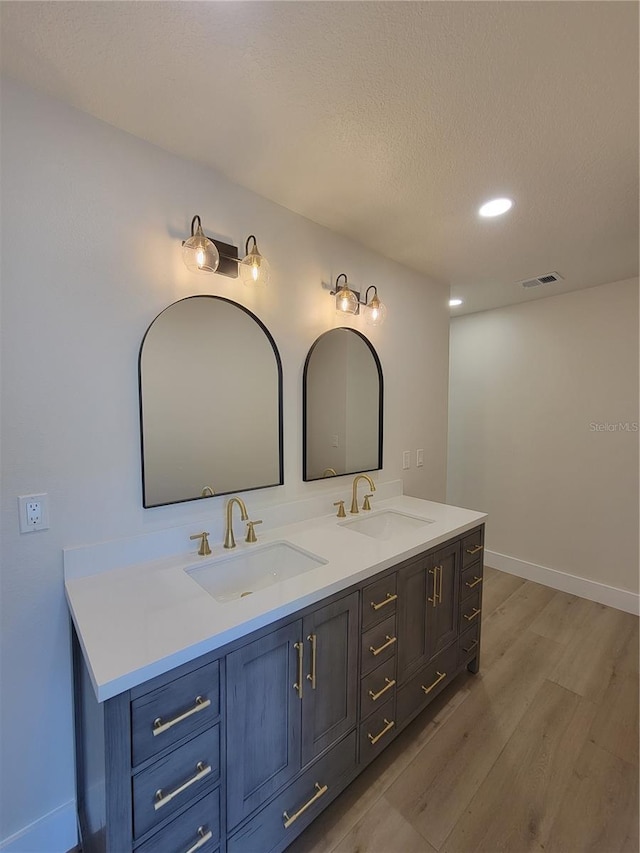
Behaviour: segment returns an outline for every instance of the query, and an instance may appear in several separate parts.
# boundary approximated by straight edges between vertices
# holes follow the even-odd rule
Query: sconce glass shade
[[[348,287],[348,283],[345,281],[340,290],[336,291],[336,310],[338,313],[357,314],[359,307],[359,303],[356,294]]]
[[[377,326],[382,324],[385,320],[387,311],[385,306],[379,299],[376,293],[368,303],[364,310],[366,324],[370,325]]]
[[[244,285],[253,287],[266,286],[270,279],[270,266],[268,262],[261,254],[258,249],[255,237],[251,236],[247,239],[245,249],[246,253],[245,257],[239,262],[239,273]],[[249,252],[249,241],[253,239],[253,247]]]
[[[215,273],[218,267],[220,258],[218,250],[214,243],[203,233],[199,217],[194,217],[192,224],[192,236],[183,243],[183,259],[186,266],[191,272],[210,273]],[[193,229],[196,219],[198,223],[195,233]]]

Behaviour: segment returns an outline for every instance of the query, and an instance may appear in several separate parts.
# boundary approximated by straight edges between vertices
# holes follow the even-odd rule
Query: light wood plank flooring
[[[462,674],[289,848],[290,853],[445,853],[527,853],[532,850],[547,853],[638,853],[638,618],[634,616],[485,567],[481,672],[476,676]]]

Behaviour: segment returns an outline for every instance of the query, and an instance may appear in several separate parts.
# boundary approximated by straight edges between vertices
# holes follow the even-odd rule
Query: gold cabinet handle
[[[427,694],[433,690],[437,684],[441,682],[447,676],[446,672],[442,673],[436,670],[436,675],[438,676],[432,684],[427,687],[421,684],[421,689]]]
[[[396,680],[385,677],[386,686],[376,693],[375,694],[373,690],[369,690],[368,693],[372,701],[376,701],[396,684]]]
[[[195,844],[188,848],[184,853],[194,853],[206,844],[212,838],[213,834],[211,830],[205,830],[205,826],[201,826],[197,828],[197,833],[199,837]]]
[[[480,609],[474,607],[472,612],[471,615],[464,614],[464,616],[465,620],[470,621],[471,621],[475,618],[481,613]]]
[[[467,647],[463,647],[463,652],[467,653],[473,650],[478,644],[478,642],[476,638],[471,644],[467,649]]]
[[[397,594],[387,593],[386,598],[382,601],[378,603],[371,601],[370,604],[371,608],[375,611],[377,611],[380,609],[398,599]]]
[[[306,676],[311,683],[311,687],[314,691],[316,688],[316,670],[317,648],[317,635],[312,634],[307,637],[307,639],[311,644],[311,652],[312,656],[311,663],[311,673]]]
[[[434,608],[442,601],[442,567],[441,565],[429,570],[429,574],[434,575],[433,588],[433,598],[428,597],[428,601],[431,602]]]
[[[205,709],[211,705],[211,700],[205,699],[201,696],[196,696],[194,707],[180,715],[164,723],[161,717],[156,718],[153,723],[153,736],[156,736],[164,732],[193,715]]]
[[[372,746],[376,744],[381,738],[395,726],[395,721],[392,720],[390,721],[385,718],[382,721],[386,724],[384,728],[375,736],[370,733],[367,735],[369,739]]]
[[[469,588],[469,589],[473,588],[479,584],[482,583],[483,578],[474,575],[474,579],[473,582],[465,582],[465,586]]]
[[[479,552],[483,550],[483,545],[479,544],[471,549],[466,549],[466,553],[470,555],[474,555]]]
[[[155,794],[154,810],[158,810],[167,804],[173,799],[194,784],[209,774],[212,770],[211,765],[206,765],[201,761],[196,766],[196,774],[174,790],[167,794],[163,793],[162,789],[158,789]]]
[[[321,786],[319,782],[316,782],[314,786],[316,793],[296,812],[293,815],[289,816],[287,811],[283,811],[283,820],[285,829],[289,828],[310,806],[324,795],[328,791],[328,787],[326,784]]]
[[[429,569],[429,574],[434,576],[433,585],[433,597],[427,597],[428,602],[432,603],[434,608],[438,605],[437,586],[437,566],[433,569]]]
[[[375,648],[372,646],[369,647],[370,652],[375,656],[379,655],[383,651],[387,648],[396,643],[397,639],[395,636],[391,637],[387,634],[385,637],[386,642],[382,646]]]
[[[303,699],[303,666],[304,644],[301,642],[294,643],[294,647],[297,651],[298,655],[298,667],[297,680],[293,686],[295,690],[297,690],[299,698]]]

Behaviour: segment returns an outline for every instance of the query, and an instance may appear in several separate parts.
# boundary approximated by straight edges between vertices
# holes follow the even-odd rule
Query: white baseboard
[[[510,556],[487,550],[485,550],[485,563],[494,568],[547,586],[552,588],[600,603],[636,615],[640,615],[640,595],[636,593],[535,564]]]
[[[0,842],[0,853],[66,853],[76,846],[78,841],[76,815],[76,803],[72,800],[51,812],[9,837]]]

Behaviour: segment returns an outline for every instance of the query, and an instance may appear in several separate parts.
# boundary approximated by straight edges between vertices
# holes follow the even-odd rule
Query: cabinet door
[[[227,656],[227,811],[229,828],[233,827],[263,803],[284,784],[294,777],[300,768],[301,718],[301,702],[295,685],[298,677],[298,644],[301,639],[301,624],[299,620],[256,641],[250,643]]]
[[[429,558],[428,581],[429,596],[427,621],[429,660],[455,640],[458,633],[459,558],[459,546],[457,543],[435,553]]]
[[[305,676],[302,706],[303,712],[302,737],[302,763],[306,765],[332,744],[355,727],[358,680],[357,658],[358,650],[358,610],[359,594],[355,593],[320,608],[303,619],[303,634],[305,645]]]
[[[398,571],[397,588],[398,595],[397,604],[397,627],[398,683],[403,683],[429,660],[427,644],[427,578],[427,561],[422,557]]]

